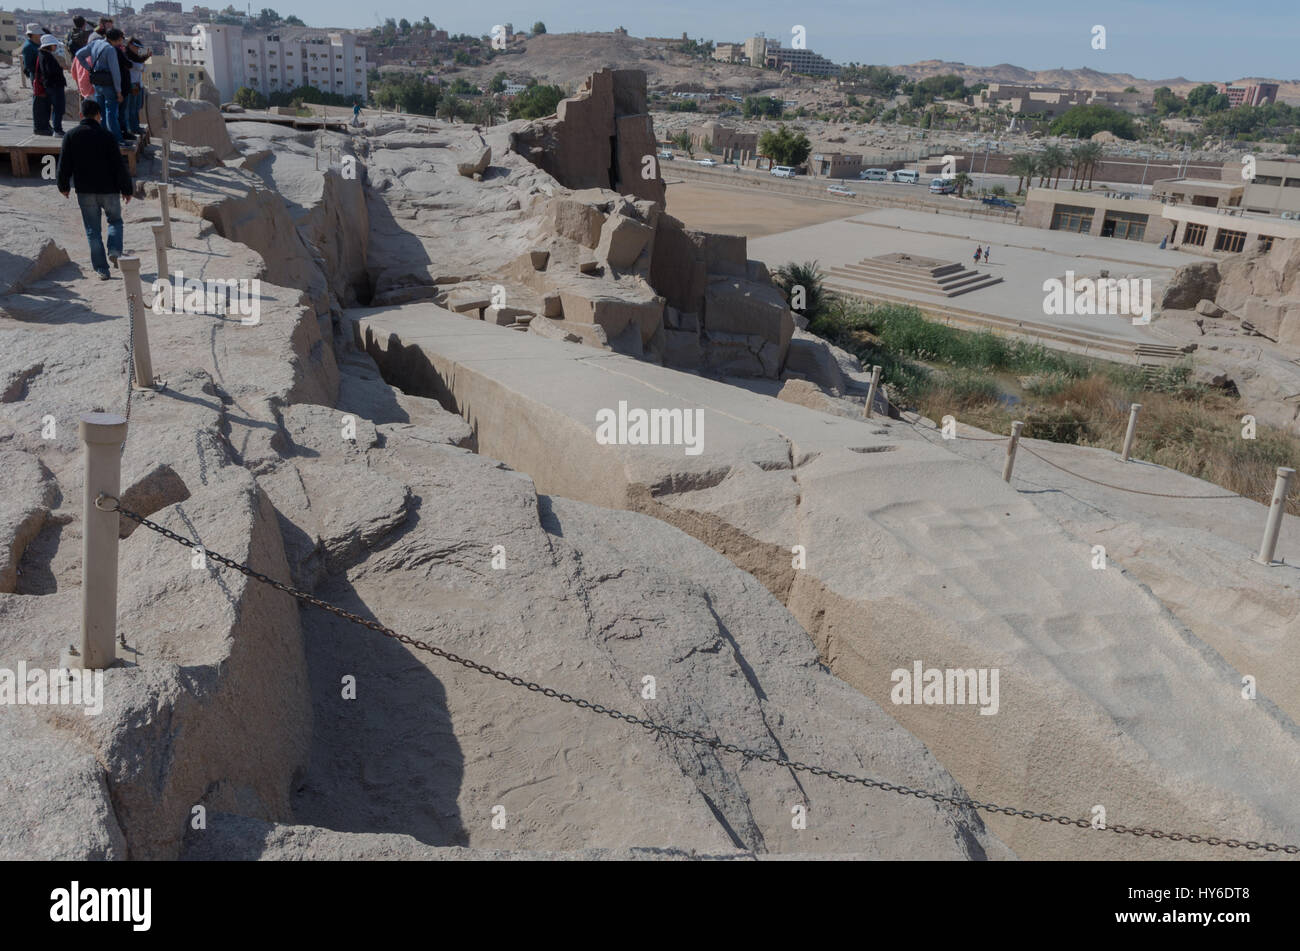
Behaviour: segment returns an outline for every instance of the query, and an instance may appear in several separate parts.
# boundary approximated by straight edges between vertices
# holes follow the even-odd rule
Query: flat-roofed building
[[[741,161],[748,161],[757,151],[758,134],[754,132],[747,132],[716,122],[708,122],[695,127],[689,133],[692,147],[703,150],[707,147],[710,152]]]
[[[857,178],[863,167],[863,155],[838,152],[814,152],[809,157],[807,164],[809,175],[836,179]]]
[[[154,54],[144,66],[143,83],[145,88],[186,98],[191,95],[195,87],[209,77],[203,67],[192,64],[177,64],[166,54]]]
[[[791,72],[817,76],[839,76],[841,67],[811,50],[778,47],[768,49],[763,62],[767,68],[778,69],[790,68]]]
[[[1027,226],[1154,243],[1165,241],[1169,247],[1185,247],[1211,253],[1232,254],[1254,247],[1269,250],[1275,241],[1290,238],[1300,239],[1300,162],[1258,162],[1255,181],[1241,180],[1241,163],[1224,163],[1222,179],[1183,178],[1159,180],[1154,184],[1151,199],[1136,198],[1117,192],[1062,192],[1056,189],[1030,188],[1021,221]],[[1283,202],[1294,206],[1295,210],[1283,208]]]
[[[1262,83],[1247,85],[1236,85],[1225,83],[1220,85],[1220,92],[1228,97],[1230,107],[1235,107],[1243,105],[1257,106],[1275,102],[1280,85],[1273,83]]]
[[[716,61],[731,63],[743,62],[745,51],[744,45],[739,43],[720,42],[715,44],[712,58]]]
[[[367,70],[366,51],[349,32],[312,35],[296,40],[283,40],[279,34],[245,36],[241,27],[223,25],[203,24],[196,35],[167,35],[170,58],[179,65],[202,67],[225,101],[233,100],[236,90],[245,86],[267,95],[307,86],[346,97],[359,96],[363,101],[367,96]]]

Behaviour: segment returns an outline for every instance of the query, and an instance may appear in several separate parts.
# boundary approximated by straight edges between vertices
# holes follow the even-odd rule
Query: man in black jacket
[[[57,186],[63,197],[69,197],[70,186],[75,186],[90,250],[92,266],[102,281],[110,279],[109,262],[116,266],[123,249],[123,227],[120,196],[130,203],[133,192],[132,182],[114,137],[100,125],[101,107],[95,99],[84,99],[81,106],[82,122],[65,136],[58,165]],[[101,212],[108,223],[107,257],[102,239]]]

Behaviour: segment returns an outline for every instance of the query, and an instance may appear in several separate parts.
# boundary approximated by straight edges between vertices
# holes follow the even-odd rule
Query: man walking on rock
[[[81,104],[82,122],[65,136],[58,164],[57,185],[59,192],[67,199],[70,187],[75,187],[90,250],[92,266],[102,281],[110,279],[109,262],[116,266],[123,249],[123,225],[121,213],[121,197],[129,204],[133,193],[131,178],[114,137],[100,124],[102,108],[95,99],[86,99]],[[108,221],[107,254],[102,240],[101,213]]]

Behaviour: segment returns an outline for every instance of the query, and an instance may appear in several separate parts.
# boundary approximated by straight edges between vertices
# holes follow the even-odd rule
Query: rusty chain
[[[979,811],[1074,826],[1085,829],[1093,828],[1090,819],[1070,817],[994,804],[863,777],[754,750],[747,749],[695,731],[683,730],[630,714],[523,679],[458,655],[347,611],[274,579],[252,568],[205,548],[133,511],[121,508],[119,500],[101,492],[94,505],[104,511],[113,511],[187,548],[201,548],[206,558],[274,588],[298,600],[411,647],[480,673],[559,701],[637,726],[651,733],[677,738],[718,751],[736,754],[746,760],[756,760],[800,772],[958,807],[968,807]],[[1106,824],[1100,830],[1118,834],[1268,852],[1281,852],[1291,855],[1300,854],[1300,846],[1213,836]],[[105,501],[114,503],[111,509],[104,508]]]

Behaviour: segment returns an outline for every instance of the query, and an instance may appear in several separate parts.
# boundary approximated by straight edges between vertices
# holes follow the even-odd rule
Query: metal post
[[[158,184],[158,195],[160,203],[161,215],[161,220],[164,227],[164,235],[167,248],[172,246],[172,237],[170,219],[169,196],[169,186],[165,183]]]
[[[1279,467],[1264,534],[1256,561],[1265,565],[1272,564],[1282,519],[1285,512],[1285,504],[1290,482],[1296,471],[1294,468]]]
[[[878,390],[880,377],[882,368],[878,365],[873,365],[869,391],[864,409],[864,414],[865,418],[870,419],[873,415],[874,400]]]
[[[167,280],[169,272],[166,237],[166,226],[162,224],[154,224],[152,228],[155,243],[156,265],[156,275],[158,280]]]
[[[1015,457],[1021,433],[1024,423],[1020,421],[1013,421],[1011,435],[1007,447],[1002,477],[1004,481],[1009,483],[1012,475]]]
[[[1138,415],[1141,408],[1141,404],[1133,403],[1130,409],[1130,417],[1123,445],[1122,454],[1122,461],[1129,462],[1131,450],[1135,435]]]
[[[150,387],[154,384],[140,274],[140,261],[136,256],[120,257],[118,265],[123,274],[128,306],[128,312],[132,317],[133,350],[134,356],[135,385],[141,387]]]
[[[162,131],[162,181],[164,185],[169,182],[170,153],[171,145],[171,136],[169,127],[165,125]]]
[[[82,580],[81,591],[82,611],[80,655],[65,656],[64,665],[84,669],[104,669],[115,662],[119,520],[118,512],[99,508],[94,504],[101,493],[117,499],[120,491],[121,446],[126,438],[127,422],[121,415],[106,413],[87,413],[80,416],[79,431],[85,450],[83,505]]]

